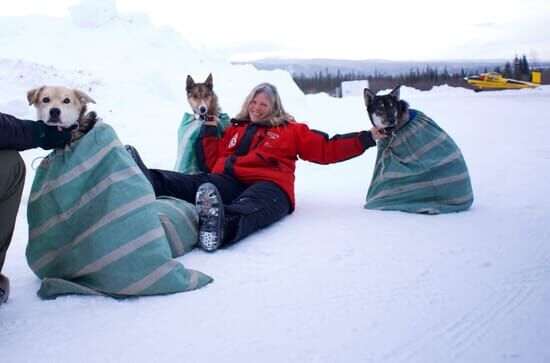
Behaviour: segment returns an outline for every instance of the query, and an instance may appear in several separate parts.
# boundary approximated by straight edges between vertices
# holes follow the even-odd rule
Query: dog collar
[[[270,128],[274,126],[268,121],[267,121],[256,123],[254,123],[248,119],[235,119],[233,118],[229,121],[235,126],[237,126],[241,124],[253,124],[259,127],[268,128]],[[285,126],[289,124],[289,120],[283,120],[278,126]]]

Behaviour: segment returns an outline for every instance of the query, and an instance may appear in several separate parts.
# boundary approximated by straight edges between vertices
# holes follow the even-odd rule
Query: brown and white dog
[[[206,120],[209,121],[213,116],[217,116],[220,111],[220,109],[217,96],[213,90],[213,80],[211,72],[204,83],[196,83],[190,75],[187,76],[186,86],[187,98],[189,103],[193,110],[196,119]]]
[[[72,133],[71,142],[77,140],[86,134],[95,124],[98,120],[96,113],[92,112],[86,113],[87,103],[96,103],[91,97],[84,92],[79,90],[58,86],[44,86],[27,91],[28,104],[35,106],[37,113],[37,119],[42,121],[50,126],[56,126],[60,129],[72,129]]]

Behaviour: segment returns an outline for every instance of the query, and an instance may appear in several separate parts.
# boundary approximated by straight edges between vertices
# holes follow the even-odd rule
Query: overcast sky
[[[206,0],[200,1],[174,0],[116,0],[119,12],[146,12],[154,24],[172,26],[195,46],[223,52],[231,60],[244,60],[270,56],[304,58],[417,60],[463,59],[511,59],[516,55],[526,54],[530,60],[550,60],[550,0],[461,0],[455,3],[432,0],[412,0],[372,1],[340,0],[329,3],[294,0],[259,1],[249,0]],[[67,15],[68,6],[78,3],[78,0],[21,0],[2,3],[2,15],[26,15],[30,14]]]

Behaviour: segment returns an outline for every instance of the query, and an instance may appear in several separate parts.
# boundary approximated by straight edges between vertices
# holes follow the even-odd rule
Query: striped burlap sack
[[[173,258],[190,250],[197,241],[197,216],[193,207],[183,201],[172,198],[156,199],[152,187],[117,137],[113,129],[105,124],[99,124],[70,148],[56,150],[46,157],[37,169],[30,196],[28,208],[29,240],[26,253],[29,266],[43,280],[38,295],[46,299],[66,294],[94,294],[120,297],[174,293],[199,288],[212,280],[209,276],[197,271],[189,270]]]
[[[392,135],[378,142],[378,152],[374,171],[366,200],[365,209],[394,210],[417,213],[434,214],[460,211],[469,208],[473,202],[473,193],[469,173],[461,151],[449,135],[438,126],[435,122],[420,111],[410,110],[409,121]]]
[[[199,136],[201,127],[205,121],[197,119],[195,114],[185,113],[180,124],[178,131],[178,145],[176,162],[174,167],[174,171],[187,174],[198,174],[201,172],[197,158],[196,146]],[[218,130],[220,133],[230,124],[230,117],[225,113],[219,113],[218,116],[220,120]]]
[[[176,198],[165,196],[157,197],[154,207],[164,229],[171,249],[172,256],[177,257],[181,256],[193,249],[198,241],[198,216],[194,205],[185,201]]]

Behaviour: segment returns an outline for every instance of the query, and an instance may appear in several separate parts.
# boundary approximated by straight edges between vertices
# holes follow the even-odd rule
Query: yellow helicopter
[[[532,71],[532,78],[531,82],[517,80],[505,78],[501,74],[493,72],[464,77],[465,81],[469,84],[476,86],[475,92],[486,90],[494,90],[511,89],[534,88],[538,87],[541,83],[541,72],[537,71]]]

